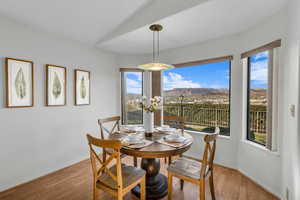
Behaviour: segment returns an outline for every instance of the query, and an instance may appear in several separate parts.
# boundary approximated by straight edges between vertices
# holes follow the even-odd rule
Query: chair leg
[[[137,157],[133,157],[134,163],[134,167],[137,167]]]
[[[97,198],[97,196],[96,191],[97,193],[96,189],[96,185],[97,184],[93,183],[93,200],[96,200]]]
[[[123,195],[121,191],[118,191],[117,200],[123,200]]]
[[[214,186],[213,177],[213,173],[212,173],[209,178],[210,190],[212,198],[212,200],[215,200],[215,193]]]
[[[146,181],[145,177],[144,177],[141,182],[140,186],[141,190],[141,195],[140,200],[146,200]]]
[[[106,152],[104,151],[102,155],[103,157],[103,162],[107,161],[106,160]]]
[[[184,180],[180,179],[180,189],[183,190],[184,186]]]
[[[165,157],[165,164],[167,164],[167,157]]]
[[[205,200],[205,180],[203,179],[201,179],[200,182],[199,192],[200,200]]]
[[[168,200],[172,200],[172,181],[173,177],[172,174],[168,173]]]
[[[168,165],[170,166],[172,162],[172,157],[170,155],[169,158]]]

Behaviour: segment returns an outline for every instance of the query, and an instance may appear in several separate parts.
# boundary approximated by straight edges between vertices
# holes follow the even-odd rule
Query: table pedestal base
[[[159,199],[164,197],[167,195],[168,189],[167,177],[159,173],[160,167],[160,159],[149,159],[143,158],[141,164],[141,168],[145,170],[146,172],[146,199]],[[140,197],[140,188],[141,187],[137,186],[132,190],[132,192],[135,196]]]

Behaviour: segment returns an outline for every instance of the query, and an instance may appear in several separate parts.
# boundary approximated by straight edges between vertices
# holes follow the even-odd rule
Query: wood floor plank
[[[37,179],[30,182],[0,193],[0,200],[79,200],[85,200],[92,199],[92,175],[89,160],[86,160],[74,165]],[[237,171],[219,166],[215,166],[215,175],[214,179],[216,198],[218,200],[279,200],[271,194],[267,192],[248,178],[242,175]],[[180,183],[178,179],[174,178],[173,185],[173,200],[195,200],[199,198],[198,187],[193,184],[185,182],[184,189],[182,192],[180,189]],[[108,194],[100,191],[100,200],[112,200],[115,199]],[[207,200],[211,200],[208,181],[206,187],[206,194]],[[166,175],[166,166],[163,160],[161,162],[161,171]],[[133,195],[129,194],[123,199],[127,200],[136,199]],[[132,159],[130,158],[121,160],[128,164],[132,164]],[[141,163],[139,159],[137,163]],[[162,199],[166,200],[167,198]]]

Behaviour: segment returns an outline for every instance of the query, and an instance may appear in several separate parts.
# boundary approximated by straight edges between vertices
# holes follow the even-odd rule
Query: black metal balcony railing
[[[229,128],[230,119],[230,113],[228,105],[214,105],[206,104],[208,105],[200,104],[182,104],[183,115],[186,124],[191,125],[195,125],[203,127],[215,127],[217,126],[221,128]],[[250,112],[251,126],[250,128],[252,132],[264,134],[266,133],[266,110],[251,110]],[[174,115],[181,116],[181,108],[180,104],[164,104],[164,115]]]
[[[199,131],[213,131],[216,126],[221,127],[221,134],[229,135],[230,119],[230,112],[228,104],[222,104],[218,105],[212,104],[182,104],[183,115],[187,129]],[[265,106],[251,106],[250,116],[250,130],[256,135],[266,135],[266,126],[267,114]],[[130,111],[127,111],[123,117],[125,120],[125,124],[142,124],[142,113],[141,109],[135,109]],[[163,109],[164,115],[172,115],[181,116],[181,105],[177,103],[175,104],[164,104]]]

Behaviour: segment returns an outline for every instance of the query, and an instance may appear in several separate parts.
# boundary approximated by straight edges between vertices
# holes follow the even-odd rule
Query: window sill
[[[253,142],[246,140],[241,140],[241,142],[248,145],[249,146],[254,147],[264,152],[266,152],[274,156],[275,156],[279,157],[280,155],[281,154],[277,151],[271,151],[264,146],[261,145],[254,142]]]
[[[208,134],[209,133],[195,131],[185,130],[185,132],[193,134],[198,135],[204,136]],[[218,138],[223,139],[230,140],[230,136],[219,135]]]

